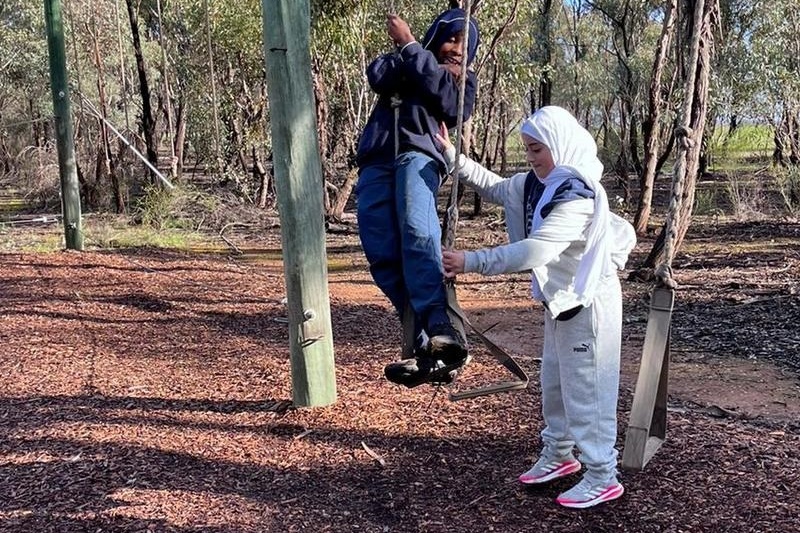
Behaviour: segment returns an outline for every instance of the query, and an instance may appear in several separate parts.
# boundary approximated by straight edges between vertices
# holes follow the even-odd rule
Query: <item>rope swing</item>
[[[668,382],[670,351],[670,326],[677,285],[672,276],[672,264],[677,238],[678,219],[681,208],[687,169],[688,153],[693,144],[691,125],[695,83],[699,53],[699,37],[703,18],[704,0],[696,0],[688,71],[684,86],[684,99],[675,133],[677,144],[676,162],[673,173],[669,208],[665,223],[663,262],[657,266],[654,272],[656,280],[651,293],[650,307],[641,361],[622,458],[623,469],[642,470],[666,439]]]
[[[514,375],[517,379],[513,381],[503,382],[456,392],[450,392],[448,396],[451,401],[455,401],[498,393],[526,389],[529,379],[526,373],[512,357],[488,338],[469,321],[457,300],[455,286],[455,279],[445,279],[448,307],[448,314],[453,325],[466,340],[465,326],[475,333],[494,358]],[[451,190],[444,225],[446,229],[442,245],[444,250],[452,250],[455,242],[458,219],[458,177],[460,170],[460,159],[457,155],[451,177]],[[459,84],[458,107],[455,144],[456,154],[461,154],[463,145],[464,105],[468,64],[465,59],[461,65],[461,73]],[[465,30],[463,40],[464,51],[468,51],[471,15],[471,0],[466,0],[463,7],[465,14]],[[404,333],[408,330],[407,314],[404,318]],[[413,332],[413,316],[410,326]]]

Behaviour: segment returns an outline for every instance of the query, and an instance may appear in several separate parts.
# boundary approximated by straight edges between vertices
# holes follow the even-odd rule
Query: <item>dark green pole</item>
[[[266,74],[274,156],[274,173],[279,204],[289,318],[289,333],[293,394],[294,404],[298,406],[322,406],[336,402],[336,389],[328,288],[322,189],[323,183],[319,153],[309,45],[310,17],[309,0],[262,0],[263,26]]]
[[[83,250],[83,238],[81,218],[81,204],[75,157],[72,119],[70,106],[63,20],[60,0],[44,0],[48,43],[49,59],[59,166],[63,220],[66,248],[76,250]]]

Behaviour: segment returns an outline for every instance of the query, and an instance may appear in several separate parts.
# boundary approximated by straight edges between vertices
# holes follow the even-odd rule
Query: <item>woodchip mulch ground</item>
[[[311,409],[292,408],[282,267],[277,261],[152,250],[98,250],[82,253],[0,254],[0,532],[292,532],[296,531],[431,532],[800,532],[800,421],[794,417],[740,416],[735,411],[702,409],[680,397],[671,397],[667,442],[642,472],[622,472],[626,493],[620,500],[588,511],[561,510],[552,500],[574,481],[565,479],[543,488],[524,489],[515,480],[538,452],[541,424],[536,358],[520,358],[532,378],[529,391],[452,403],[429,387],[403,390],[384,381],[381,367],[395,356],[400,333],[387,305],[370,282],[354,236],[330,236],[330,284],[338,400],[333,406]],[[698,360],[710,353],[733,360],[768,359],[797,385],[800,302],[797,291],[799,225],[730,226],[698,228],[676,265],[682,287],[672,329],[676,360]],[[527,285],[467,278],[463,289],[468,311],[483,317],[525,301]],[[646,314],[646,285],[626,281],[626,340],[640,354]],[[621,391],[619,418],[621,447],[633,392],[629,375]],[[478,356],[467,371],[472,377],[492,374],[492,360]],[[279,236],[271,234],[250,242],[262,251],[279,251]],[[505,327],[510,335],[537,336],[538,321],[527,324]],[[747,248],[760,242],[758,254]]]

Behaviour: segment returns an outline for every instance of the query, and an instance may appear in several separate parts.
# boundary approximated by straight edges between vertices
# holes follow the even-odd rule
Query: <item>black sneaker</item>
[[[463,365],[466,361],[468,353],[465,340],[456,328],[449,322],[436,323],[428,329],[430,355],[433,359],[442,361],[446,365]]]
[[[453,381],[461,364],[455,365],[447,365],[440,361],[435,360],[427,356],[406,359],[396,362],[390,363],[384,367],[385,377],[391,382],[412,388],[425,383],[446,385]]]

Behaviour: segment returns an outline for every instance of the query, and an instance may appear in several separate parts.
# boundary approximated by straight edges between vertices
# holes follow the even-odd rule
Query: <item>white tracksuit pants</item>
[[[544,447],[542,455],[552,457],[568,456],[576,445],[581,452],[580,459],[587,468],[585,478],[594,483],[603,483],[615,478],[618,452],[615,448],[617,433],[616,417],[619,385],[622,311],[621,288],[617,275],[602,279],[591,305],[583,309],[572,319],[558,322],[545,313],[544,344],[541,370],[542,410],[546,426],[541,434]]]

